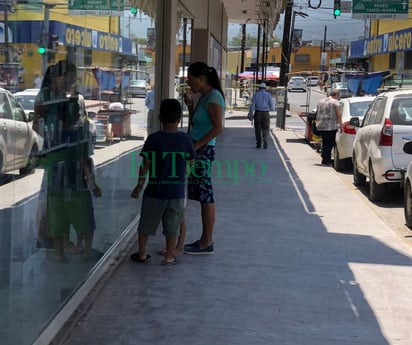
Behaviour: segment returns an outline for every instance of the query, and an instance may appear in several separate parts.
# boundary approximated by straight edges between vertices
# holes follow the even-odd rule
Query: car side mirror
[[[28,122],[32,122],[34,118],[34,112],[30,112],[28,116]]]
[[[412,141],[409,141],[405,143],[403,147],[403,151],[408,154],[412,154]],[[412,139],[411,137],[410,139]]]
[[[350,120],[350,125],[354,127],[360,127],[360,122],[358,117],[352,117]]]

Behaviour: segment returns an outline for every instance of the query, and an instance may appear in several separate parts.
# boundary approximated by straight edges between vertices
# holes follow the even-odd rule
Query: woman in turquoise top
[[[223,130],[222,122],[225,111],[225,103],[224,96],[216,69],[202,62],[195,62],[188,67],[188,83],[193,93],[200,93],[200,97],[194,109],[192,99],[186,98],[185,101],[189,109],[190,127],[190,134],[194,143],[197,156],[188,179],[188,199],[199,201],[201,205],[202,229],[202,233],[201,238],[193,243],[185,245],[184,252],[187,254],[213,254],[214,250],[213,245],[213,230],[215,219],[215,208],[212,183],[211,178],[211,167],[214,159],[216,138]]]

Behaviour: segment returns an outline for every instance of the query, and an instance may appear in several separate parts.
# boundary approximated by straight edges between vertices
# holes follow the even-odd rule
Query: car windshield
[[[132,80],[130,83],[131,86],[135,86],[144,87],[146,86],[146,84],[145,80]]]
[[[34,108],[35,100],[36,96],[32,96],[27,95],[23,96],[15,96],[15,98],[22,106],[25,110],[34,110]]]
[[[369,105],[370,105],[371,101],[362,101],[364,102],[360,102],[350,103],[350,116],[353,117],[363,117],[368,109]]]

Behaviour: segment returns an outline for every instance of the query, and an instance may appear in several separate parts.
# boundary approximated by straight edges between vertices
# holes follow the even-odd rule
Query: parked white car
[[[412,161],[408,166],[407,170],[404,174],[404,181],[403,185],[404,191],[404,212],[405,224],[412,230]],[[403,149],[406,154],[412,155],[412,137],[405,137],[404,140],[407,141],[404,145]]]
[[[305,92],[307,91],[307,87],[305,78],[300,76],[292,76],[287,85],[287,88],[288,92],[293,92],[291,91],[299,90]]]
[[[306,79],[306,85],[311,87],[313,86],[317,86],[319,82],[319,77],[315,76],[308,76]]]
[[[32,129],[32,125],[24,110],[20,104],[9,91],[0,88],[0,175],[15,170],[19,170],[21,175],[34,171],[40,145],[40,139],[36,132]]]
[[[25,89],[25,90],[14,93],[13,95],[16,99],[22,106],[25,111],[27,116],[29,117],[33,117],[34,115],[34,106],[36,97],[40,90],[41,89],[37,89],[33,88],[34,89]]]
[[[347,166],[348,168],[352,162],[352,148],[356,133],[355,127],[350,124],[350,119],[353,117],[358,117],[360,122],[363,118],[370,105],[375,98],[374,96],[364,96],[362,97],[353,97],[341,99],[340,101],[342,112],[342,120],[343,128],[342,132],[337,131],[336,138],[336,143],[333,152],[333,165],[336,171],[344,170]]]
[[[412,90],[404,91],[392,91],[380,94],[375,99],[364,117],[361,128],[357,128],[357,132],[354,140],[352,157],[353,169],[353,180],[355,185],[365,184],[367,177],[369,182],[369,199],[372,201],[378,201],[384,199],[386,191],[387,184],[392,183],[396,183],[400,184],[402,180],[402,170],[406,169],[411,161],[411,157],[403,151],[404,141],[403,137],[412,136]],[[357,118],[351,118],[351,124],[356,126]]]

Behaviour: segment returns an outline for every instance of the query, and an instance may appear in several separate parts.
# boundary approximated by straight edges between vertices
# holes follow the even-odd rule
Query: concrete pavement
[[[217,215],[215,230],[215,254],[211,256],[179,256],[177,266],[162,267],[156,252],[164,243],[160,231],[149,243],[149,250],[154,257],[149,265],[129,262],[128,257],[134,246],[127,251],[97,294],[89,298],[89,308],[76,321],[66,338],[61,337],[53,344],[82,345],[154,344],[159,345],[372,345],[410,345],[412,341],[410,324],[412,312],[412,248],[397,235],[391,229],[354,190],[354,186],[346,184],[332,168],[320,166],[320,157],[303,139],[305,128],[287,120],[285,131],[275,129],[268,150],[255,149],[253,134],[249,121],[236,121],[236,127],[231,127],[231,120],[226,120],[226,129],[218,141],[214,175]],[[201,226],[199,205],[189,201],[187,209],[188,243],[198,238]]]

